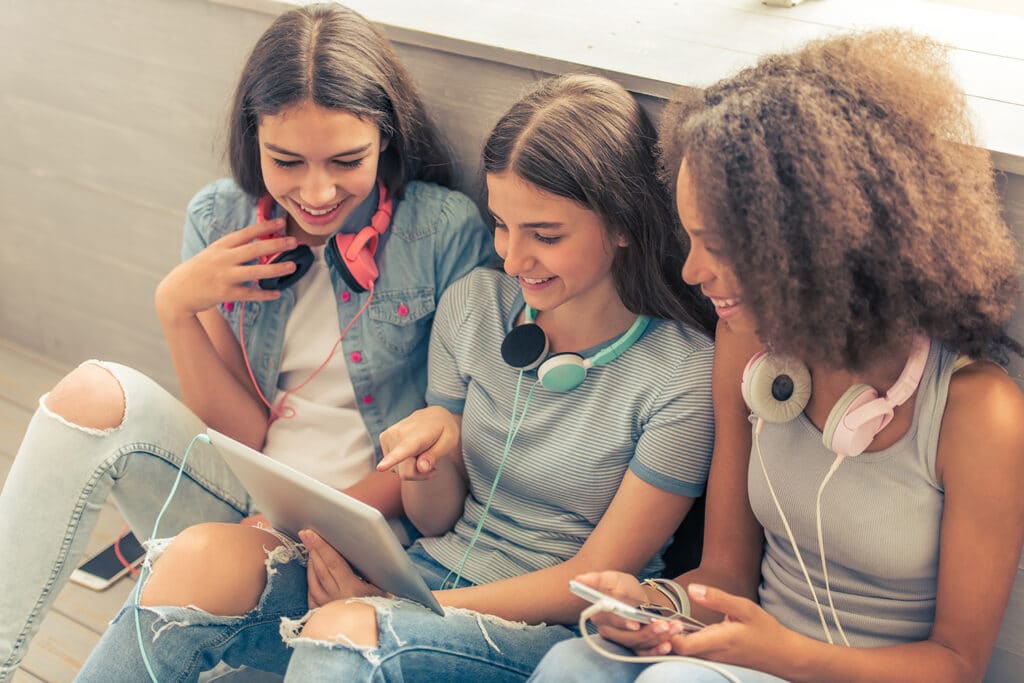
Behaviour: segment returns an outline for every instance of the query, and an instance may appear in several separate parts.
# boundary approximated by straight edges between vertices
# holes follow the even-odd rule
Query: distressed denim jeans
[[[575,634],[567,627],[516,623],[466,610],[447,608],[444,618],[409,600],[372,598],[359,599],[376,607],[380,642],[374,649],[343,642],[315,641],[301,636],[302,626],[312,613],[307,610],[305,562],[301,546],[287,545],[268,552],[268,582],[255,609],[242,616],[218,616],[190,607],[140,607],[138,613],[146,656],[158,681],[192,681],[222,660],[233,666],[246,666],[287,675],[285,681],[493,681],[524,681],[550,646]],[[136,609],[130,598],[80,672],[78,681],[144,680],[148,677],[136,634]],[[408,551],[431,589],[442,589],[449,572],[416,545]]]
[[[530,683],[733,683],[786,683],[783,679],[758,671],[742,667],[718,663],[703,663],[684,659],[650,664],[622,662],[610,659],[596,652],[581,637],[555,645],[545,656],[530,679]],[[616,644],[594,637],[598,646],[620,656],[630,656],[632,652]]]
[[[87,429],[71,424],[48,409],[41,398],[0,495],[0,548],[18,548],[18,552],[0,552],[0,683],[11,679],[42,619],[78,563],[105,501],[111,496],[140,539],[149,538],[156,517],[171,488],[183,455],[192,438],[207,427],[177,399],[145,375],[123,365],[98,363],[114,375],[124,391],[126,408],[122,424],[111,430]],[[173,534],[200,521],[237,521],[250,512],[247,493],[211,446],[197,442],[189,457],[180,486],[161,523],[161,534]]]

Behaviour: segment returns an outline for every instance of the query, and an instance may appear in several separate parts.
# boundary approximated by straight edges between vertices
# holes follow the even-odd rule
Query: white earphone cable
[[[754,441],[759,463],[769,490],[770,494],[783,523],[784,527],[816,606],[823,631],[829,644],[834,644],[830,631],[827,625],[821,605],[817,598],[816,593],[790,527],[770,480],[759,443],[759,436],[763,423],[763,419],[759,418],[755,430]]]
[[[602,656],[612,660],[631,664],[644,663],[675,662],[689,662],[714,671],[731,683],[743,683],[740,679],[723,667],[713,662],[697,658],[679,655],[644,656],[640,655],[622,655],[610,651],[598,645],[595,638],[587,631],[586,623],[596,612],[607,611],[611,607],[603,602],[599,601],[583,610],[580,615],[579,626],[583,639],[589,647]]]

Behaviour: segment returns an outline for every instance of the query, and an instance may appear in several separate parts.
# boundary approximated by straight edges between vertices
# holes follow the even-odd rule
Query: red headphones
[[[349,287],[356,292],[364,292],[371,288],[379,273],[375,260],[375,255],[380,237],[388,228],[392,219],[393,203],[383,183],[378,180],[378,205],[369,225],[356,233],[338,233],[329,241],[325,252],[328,263],[339,273]],[[284,289],[292,285],[307,272],[313,261],[312,250],[306,245],[300,245],[294,249],[259,258],[260,264],[290,262],[296,263],[296,271],[281,277],[260,279],[259,287],[268,290]],[[257,203],[257,221],[264,222],[270,219],[274,203],[273,198],[268,194],[262,196]],[[278,235],[268,235],[263,239],[268,239]]]

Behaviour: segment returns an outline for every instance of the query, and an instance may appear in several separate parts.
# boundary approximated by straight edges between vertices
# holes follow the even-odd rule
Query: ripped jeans
[[[86,429],[69,423],[47,409],[41,398],[0,495],[0,548],[7,549],[0,558],[0,683],[11,679],[44,615],[78,563],[105,501],[111,496],[140,539],[149,538],[157,514],[169,492],[184,451],[194,435],[207,429],[200,419],[153,380],[128,367],[111,363],[98,363],[115,375],[125,395],[125,414],[121,425],[111,430]],[[175,534],[187,526],[203,521],[234,522],[249,514],[250,502],[244,489],[212,447],[198,442],[190,455],[180,487],[161,524],[161,534]]]
[[[221,660],[233,666],[246,666],[287,675],[285,681],[404,681],[463,681],[471,683],[494,681],[524,681],[550,647],[576,634],[567,627],[515,623],[465,610],[447,608],[444,618],[409,600],[372,598],[362,599],[377,607],[379,645],[373,648],[301,638],[301,627],[308,618],[305,565],[301,552],[290,550],[269,553],[267,585],[255,609],[243,616],[214,616],[191,607],[143,607],[138,611],[147,657],[159,682],[191,681]],[[149,679],[136,636],[135,609],[130,598],[75,679],[83,682],[140,681]],[[441,589],[449,572],[416,544],[407,551],[431,589]]]

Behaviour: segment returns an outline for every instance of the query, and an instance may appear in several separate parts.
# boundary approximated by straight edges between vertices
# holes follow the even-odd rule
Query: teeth
[[[320,216],[325,215],[336,209],[340,202],[333,206],[326,209],[320,210],[315,210],[310,208],[303,205],[300,205],[303,210],[311,215],[316,216]]]
[[[721,299],[717,298],[709,297],[714,305],[717,307],[726,307],[738,305],[743,299],[737,298]]]
[[[522,280],[528,284],[534,285],[542,283],[552,279],[551,277],[544,278],[538,279],[523,277]]]

